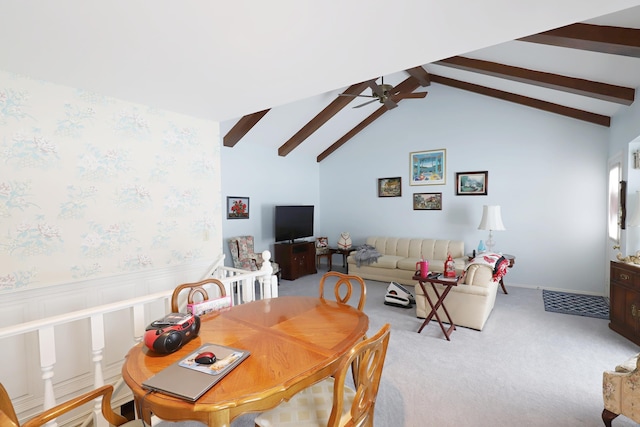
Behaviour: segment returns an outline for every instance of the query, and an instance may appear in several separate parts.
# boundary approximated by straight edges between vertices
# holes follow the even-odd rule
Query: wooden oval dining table
[[[367,315],[352,306],[314,297],[296,296],[284,296],[238,305],[224,311],[202,316],[199,336],[174,353],[163,355],[152,352],[141,343],[129,350],[122,368],[123,379],[133,392],[139,415],[150,425],[151,413],[167,421],[197,420],[214,427],[227,426],[239,415],[271,409],[303,389],[333,374],[344,355],[365,336],[370,322]],[[151,393],[142,387],[141,383],[171,364],[185,357],[208,342],[250,351],[251,355],[195,402],[190,402],[158,392]]]

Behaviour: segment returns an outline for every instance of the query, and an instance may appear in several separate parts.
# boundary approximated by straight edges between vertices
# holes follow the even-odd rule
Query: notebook
[[[178,361],[159,372],[142,383],[143,388],[159,392],[194,402],[249,356],[251,352],[225,346],[213,344],[205,344],[185,358]],[[207,351],[213,352],[217,360],[213,365],[198,365],[194,360],[197,355]]]

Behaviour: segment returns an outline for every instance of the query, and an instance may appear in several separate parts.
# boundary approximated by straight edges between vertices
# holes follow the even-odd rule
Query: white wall
[[[398,108],[389,112],[320,164],[322,221],[317,230],[334,243],[341,231],[350,231],[355,244],[372,235],[463,239],[469,253],[488,233],[478,230],[483,204],[501,204],[506,231],[493,233],[497,244],[495,249],[516,255],[516,264],[505,279],[508,284],[570,290],[599,294],[604,293],[605,278],[606,170],[608,129],[536,110],[433,84],[426,99],[403,101]],[[442,149],[447,149],[446,185],[409,186],[409,152]],[[455,196],[455,172],[489,171],[488,196]],[[412,194],[417,192],[442,192],[443,211],[412,211]],[[377,178],[402,176],[402,198],[377,198]],[[345,171],[338,175],[335,170]]]
[[[231,256],[226,242],[228,238],[241,235],[253,235],[255,239],[255,251],[260,252],[267,249],[274,253],[274,213],[276,205],[315,205],[315,228],[317,234],[321,218],[321,210],[319,198],[319,167],[315,157],[301,154],[295,151],[285,157],[278,156],[277,152],[271,148],[245,144],[241,140],[234,148],[222,147],[221,151],[222,177],[222,204],[226,207],[226,197],[231,196],[249,197],[250,210],[248,219],[228,219],[224,213],[222,220],[222,226],[224,241],[225,265],[232,266]],[[221,136],[229,130],[221,127]],[[270,138],[267,133],[262,138]]]
[[[184,264],[204,259],[211,263],[219,256],[222,244],[220,193],[220,148],[213,141],[219,141],[219,124],[123,101],[98,94],[15,75],[0,70],[0,242],[0,292],[81,281]]]

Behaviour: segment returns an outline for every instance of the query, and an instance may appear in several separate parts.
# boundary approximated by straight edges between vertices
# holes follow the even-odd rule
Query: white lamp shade
[[[636,197],[635,210],[632,217],[629,222],[629,226],[634,227],[636,227],[640,226],[640,191],[636,191]]]
[[[482,218],[478,229],[481,230],[504,231],[506,229],[502,221],[501,214],[500,206],[496,205],[484,205]]]

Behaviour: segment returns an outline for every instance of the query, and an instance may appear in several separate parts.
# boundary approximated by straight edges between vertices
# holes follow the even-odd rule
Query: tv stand
[[[284,243],[279,243],[275,244],[275,249],[274,254],[275,260],[280,266],[282,278],[286,280],[294,280],[305,275],[317,273],[316,267],[315,250],[314,242],[304,242]]]

